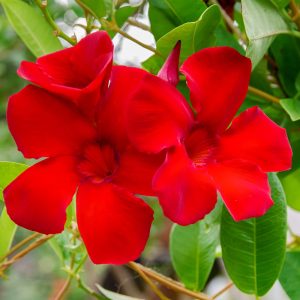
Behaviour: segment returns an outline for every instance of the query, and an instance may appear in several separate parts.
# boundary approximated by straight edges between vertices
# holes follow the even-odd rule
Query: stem
[[[276,97],[265,92],[251,86],[249,86],[248,91],[249,92],[267,100],[273,103],[279,104],[280,103],[280,99]]]
[[[72,38],[65,34],[61,29],[55,22],[52,18],[47,8],[47,1],[34,0],[37,6],[39,7],[48,23],[49,23],[54,30],[54,32],[55,36],[60,37],[68,42],[72,45],[74,45],[77,43],[76,38]]]
[[[150,287],[153,291],[159,298],[159,299],[164,300],[170,300],[169,298],[164,295],[152,281],[148,277],[137,265],[131,262],[129,262],[128,265],[129,266],[139,274],[143,279]]]
[[[131,25],[134,26],[146,31],[150,31],[151,30],[150,27],[145,24],[138,21],[132,18],[130,18],[126,21]]]
[[[59,292],[55,297],[54,300],[60,300],[64,299],[64,297],[71,284],[72,278],[72,276],[69,276],[67,280],[65,282],[63,286]]]
[[[161,274],[156,272],[153,270],[143,266],[143,265],[134,262],[130,262],[130,264],[126,264],[131,268],[133,268],[133,265],[134,266],[139,269],[149,277],[171,289],[174,291],[184,294],[199,300],[212,300],[212,298],[211,298],[205,294],[201,293],[194,292],[185,288],[182,284],[167,277]]]
[[[292,11],[293,15],[292,19],[293,21],[297,26],[300,31],[300,9],[296,3],[295,0],[291,0],[290,3],[290,7]]]
[[[229,282],[226,286],[214,295],[213,294],[212,299],[215,299],[224,293],[232,287],[233,287],[234,284],[231,282]]]
[[[35,233],[31,235],[20,242],[18,243],[9,250],[4,256],[0,258],[0,261],[2,261],[4,260],[9,256],[20,248],[22,247],[30,241],[34,239],[40,235],[40,233]]]

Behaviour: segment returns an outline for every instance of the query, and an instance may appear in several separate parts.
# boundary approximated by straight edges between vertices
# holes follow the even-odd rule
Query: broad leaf
[[[211,6],[203,13],[198,21],[186,23],[169,32],[158,40],[157,45],[157,49],[161,55],[154,55],[144,62],[143,65],[146,69],[153,73],[157,73],[163,64],[165,60],[175,45],[180,39],[181,43],[181,50],[180,61],[181,63],[190,55],[203,48],[211,46],[215,43],[214,31],[220,22],[221,16],[218,6],[214,5]]]
[[[269,180],[272,191],[272,197],[274,204],[264,216],[239,222],[235,222],[226,209],[223,209],[221,225],[221,241],[223,260],[228,274],[237,287],[242,291],[246,293],[261,296],[267,293],[278,277],[285,257],[287,223],[286,208],[284,193],[279,180],[275,174],[269,174]]]
[[[101,294],[105,296],[106,297],[102,299],[115,300],[141,300],[143,299],[135,298],[123,295],[107,290],[100,286],[101,285],[96,284],[96,285],[98,289],[101,293]]]
[[[284,99],[280,100],[280,104],[289,115],[292,121],[296,121],[300,120],[300,99],[296,99],[292,98],[293,99]]]
[[[190,22],[196,21],[207,7],[202,0],[184,0],[186,1],[178,0],[149,0],[149,17],[151,25],[151,30],[156,40],[175,28],[185,23]]]
[[[286,255],[285,261],[279,279],[281,284],[288,296],[289,296],[290,300],[299,300],[300,298],[300,291],[299,287],[300,277],[300,252],[288,252]]]
[[[170,237],[170,252],[173,266],[179,277],[186,287],[192,290],[201,291],[205,285],[214,263],[216,248],[219,242],[219,230],[220,216],[222,209],[222,203],[219,201],[214,210],[201,221],[189,226],[184,226],[174,225]]]
[[[98,1],[92,0],[76,0],[77,3],[91,14],[96,18],[99,19],[105,16],[107,13],[106,5],[105,0],[96,0]]]
[[[43,16],[40,11],[35,9],[26,3],[20,0],[0,0],[3,7],[6,15],[9,21],[16,32],[22,40],[30,50],[36,57],[62,49],[62,46],[58,38],[55,36],[52,28],[47,22]]]
[[[289,32],[288,27],[277,9],[274,5],[270,0],[242,0],[242,11],[245,28],[249,40],[249,44],[247,50],[247,56],[251,58],[252,62],[254,68],[264,55],[273,41],[276,35]]]

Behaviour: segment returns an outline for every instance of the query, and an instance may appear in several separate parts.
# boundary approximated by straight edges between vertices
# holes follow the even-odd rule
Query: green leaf
[[[99,19],[107,15],[107,9],[106,5],[105,0],[76,0],[77,3],[82,7],[96,18]]]
[[[149,0],[149,17],[151,25],[151,30],[156,40],[175,28],[185,23],[190,22],[196,21],[204,11],[207,7],[202,0],[184,0],[186,1],[178,0]]]
[[[115,300],[141,300],[143,299],[135,298],[123,295],[107,290],[100,286],[101,285],[96,284],[96,286],[101,293],[103,295],[108,298],[104,298],[102,299]]]
[[[279,180],[275,174],[269,174],[269,181],[272,191],[272,197],[274,204],[265,215],[259,218],[254,218],[239,222],[235,222],[226,209],[223,209],[221,225],[221,242],[224,264],[229,276],[238,288],[245,293],[261,296],[267,293],[276,280],[280,272],[285,257],[287,224],[286,207],[284,193]]]
[[[280,102],[281,105],[284,109],[289,115],[292,121],[296,121],[300,120],[300,100],[292,98],[293,99],[281,99]]]
[[[213,5],[207,8],[198,21],[186,23],[169,32],[158,40],[157,45],[157,49],[162,55],[154,55],[144,62],[143,65],[146,69],[153,73],[157,73],[163,64],[165,60],[174,47],[177,42],[181,39],[181,49],[180,62],[182,62],[190,55],[203,48],[211,46],[215,43],[215,39],[214,32],[219,23],[220,23],[221,17],[220,11],[217,5]]]
[[[277,9],[270,0],[242,0],[242,11],[245,28],[249,40],[249,44],[247,50],[247,56],[251,58],[252,62],[254,68],[264,55],[273,41],[276,35],[289,32],[288,27]]]
[[[282,9],[286,7],[290,2],[290,0],[271,0],[277,7]]]
[[[42,15],[40,11],[36,10],[32,7],[26,3],[20,0],[0,0],[3,7],[6,15],[9,21],[16,32],[22,40],[30,50],[36,57],[62,49],[62,46],[58,38],[54,35],[53,30]]]
[[[299,300],[300,298],[300,291],[299,287],[300,277],[300,252],[288,252],[286,255],[285,261],[279,279],[281,284],[288,296],[289,296],[290,300]]]
[[[177,274],[186,287],[192,290],[199,291],[203,289],[205,285],[214,263],[216,248],[219,242],[219,230],[220,216],[222,209],[222,203],[219,201],[215,209],[201,221],[189,226],[184,226],[174,225],[170,237],[170,251],[172,263]]]
[[[8,215],[5,208],[3,208],[0,218],[0,258],[10,249],[17,227],[11,220]],[[1,200],[2,196],[3,189],[21,173],[28,167],[26,165],[10,162],[0,162],[0,188]]]

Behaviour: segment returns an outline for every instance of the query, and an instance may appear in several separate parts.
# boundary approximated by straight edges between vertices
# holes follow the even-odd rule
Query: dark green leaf
[[[286,7],[290,2],[290,0],[271,0],[278,8],[282,8],[281,9]]]
[[[54,36],[53,30],[47,22],[40,12],[24,2],[20,0],[0,0],[3,7],[6,15],[9,21],[16,32],[22,40],[30,50],[36,57],[62,49],[62,45],[56,36]]]
[[[261,296],[267,293],[278,277],[285,257],[287,221],[286,218],[286,206],[284,193],[279,180],[275,174],[269,174],[269,180],[272,191],[272,197],[274,204],[264,216],[239,222],[235,222],[226,209],[223,209],[221,225],[221,242],[223,259],[227,271],[230,277],[238,288],[245,293]]]
[[[182,282],[184,283],[186,287],[192,290],[199,291],[203,289],[213,266],[216,248],[219,242],[219,230],[220,214],[222,210],[222,203],[219,201],[215,209],[201,221],[195,224],[188,226],[184,226],[174,225],[170,237],[170,252],[173,266]]]

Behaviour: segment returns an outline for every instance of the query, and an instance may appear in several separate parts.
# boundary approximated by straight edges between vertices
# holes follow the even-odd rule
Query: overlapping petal
[[[267,175],[261,171],[261,169],[255,165],[247,162],[237,160],[235,161],[228,161],[212,165],[209,166],[209,172],[214,179],[217,187],[228,210],[236,222],[238,221],[254,217],[259,217],[266,213],[267,210],[272,206],[273,202],[270,195],[270,189]]]
[[[233,48],[225,47],[217,47],[213,48],[206,48],[194,54],[187,59],[181,67],[181,71],[186,75],[187,83],[191,93],[191,100],[194,107],[198,114],[197,118],[201,124],[209,130],[216,132],[221,132],[226,129],[242,103],[247,93],[251,70],[251,61],[247,58],[241,55]]]
[[[140,199],[135,197],[124,189],[111,184],[105,184],[95,185],[87,183],[80,185],[77,195],[77,217],[79,230],[86,246],[90,257],[94,263],[113,264],[122,264],[139,257],[145,246],[153,219],[153,212],[149,206]]]
[[[257,107],[253,107],[240,114],[237,118],[235,118],[231,126],[221,137],[218,149],[218,159],[221,160],[242,159],[258,165],[264,172],[271,172],[288,170],[291,166],[292,152],[285,129],[280,127],[270,119]]]
[[[179,144],[181,140],[192,125],[194,121],[192,113],[184,97],[171,85],[159,78],[148,74],[140,84],[139,88],[130,100],[128,104],[128,133],[131,140],[140,151],[155,153],[172,146]]]
[[[50,158],[36,164],[28,169],[15,179],[4,191],[4,199],[8,214],[15,223],[27,229],[46,234],[50,234],[59,233],[63,230],[66,219],[66,208],[70,203],[78,185],[79,179],[76,173],[75,159],[71,157],[61,157],[57,158]]]
[[[181,225],[188,225],[196,222],[201,219],[213,209],[217,201],[216,189],[214,184],[207,171],[203,168],[196,168],[193,163],[188,157],[183,146],[179,146],[168,152],[165,162],[157,172],[153,180],[153,188],[156,192],[165,215],[172,220],[172,221]]]
[[[31,158],[50,157],[60,155],[72,154],[80,152],[82,145],[86,143],[94,141],[96,137],[96,132],[93,126],[80,113],[73,104],[64,100],[54,96],[39,88],[34,86],[28,86],[21,91],[10,98],[7,113],[7,119],[9,128],[14,138],[19,149],[26,158]]]

